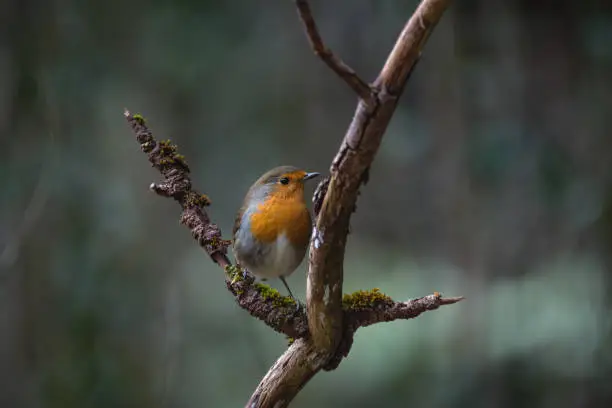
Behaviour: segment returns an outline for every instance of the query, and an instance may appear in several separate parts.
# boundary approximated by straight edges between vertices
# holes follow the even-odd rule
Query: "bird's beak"
[[[303,179],[304,181],[312,179],[317,177],[320,176],[320,173],[316,172],[310,172],[305,175]]]

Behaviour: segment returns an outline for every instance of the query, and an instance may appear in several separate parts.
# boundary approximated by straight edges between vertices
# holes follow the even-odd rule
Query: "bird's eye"
[[[289,183],[289,179],[287,177],[283,177],[279,179],[279,182],[284,185],[287,185]]]

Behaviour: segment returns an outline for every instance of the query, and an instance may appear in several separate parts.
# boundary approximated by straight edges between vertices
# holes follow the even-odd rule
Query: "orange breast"
[[[310,215],[304,203],[300,198],[277,196],[269,196],[265,203],[259,205],[257,210],[251,217],[250,221],[251,231],[255,238],[262,242],[271,243],[275,241],[280,234],[285,233],[288,239],[294,246],[305,247],[309,241],[312,226]]]

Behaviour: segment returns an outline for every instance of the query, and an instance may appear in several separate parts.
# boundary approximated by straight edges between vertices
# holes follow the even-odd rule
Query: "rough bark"
[[[344,253],[350,218],[355,206],[360,186],[367,181],[369,168],[374,159],[408,77],[420,57],[425,41],[450,2],[446,0],[425,0],[420,5],[401,33],[380,74],[372,86],[375,98],[372,102],[359,101],[355,114],[337,154],[332,163],[330,179],[324,181],[327,193],[317,195],[323,201],[314,205],[319,209],[310,249],[310,263],[307,290],[307,308],[310,334],[316,347],[332,355],[342,336],[342,294]]]
[[[192,187],[188,164],[169,141],[156,141],[141,115],[133,115],[126,110],[125,115],[150,162],[162,174],[163,182],[151,185],[151,190],[160,195],[175,199],[182,207],[181,222],[188,227],[199,244],[226,273],[226,285],[240,306],[275,330],[295,339],[293,343],[268,371],[247,403],[246,407],[286,407],[309,380],[321,369],[333,370],[349,352],[356,329],[380,322],[414,318],[426,311],[458,302],[463,298],[443,298],[439,293],[404,302],[397,302],[376,290],[360,291],[350,295],[342,295],[344,253],[351,214],[354,210],[360,186],[368,180],[368,172],[408,78],[419,58],[427,38],[449,4],[451,0],[423,0],[404,28],[377,79],[371,85],[364,81],[325,46],[318,32],[307,1],[296,0],[296,6],[314,52],[357,93],[360,99],[353,119],[331,166],[330,175],[320,183],[313,198],[316,220],[310,247],[306,308],[264,285],[256,284],[253,277],[233,266],[227,256],[229,241],[223,240],[219,228],[211,222],[205,210],[211,201]]]

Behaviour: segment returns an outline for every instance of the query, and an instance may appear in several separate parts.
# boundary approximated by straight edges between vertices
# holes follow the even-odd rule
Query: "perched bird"
[[[233,251],[238,264],[262,279],[279,277],[287,289],[291,297],[295,299],[285,279],[292,274],[304,258],[312,230],[312,220],[304,198],[304,182],[319,176],[319,173],[309,172],[290,166],[279,166],[265,173],[251,186],[236,217],[233,232]]]

